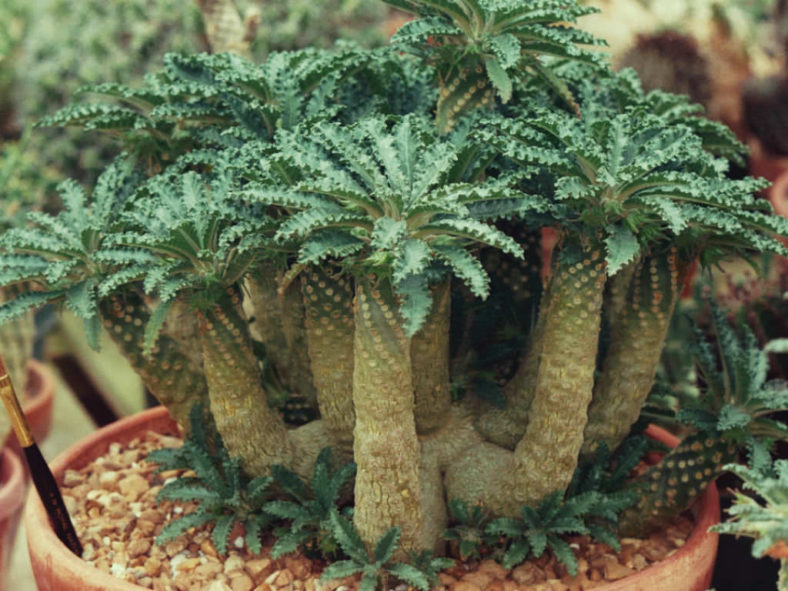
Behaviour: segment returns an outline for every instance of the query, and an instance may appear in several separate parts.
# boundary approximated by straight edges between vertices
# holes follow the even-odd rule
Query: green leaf
[[[228,540],[236,520],[234,515],[223,515],[218,518],[211,533],[211,539],[218,552],[223,555],[227,554],[228,548]]]
[[[315,532],[307,531],[298,531],[294,532],[288,532],[278,538],[271,550],[271,557],[277,559],[296,551],[302,546],[302,544],[313,536]]]
[[[372,234],[372,247],[382,250],[391,250],[405,239],[407,231],[407,226],[405,221],[398,221],[388,217],[380,217],[375,222]]]
[[[96,315],[83,319],[83,328],[87,343],[93,351],[99,351],[100,345],[101,320],[98,314],[94,314]]]
[[[560,562],[564,564],[569,572],[573,577],[577,576],[578,568],[577,560],[569,544],[556,536],[549,536],[549,544],[552,550]]]
[[[343,551],[351,558],[360,564],[366,564],[369,559],[366,549],[358,533],[352,523],[340,515],[338,511],[333,510],[329,518],[332,532]]]
[[[717,425],[717,428],[721,431],[746,427],[751,422],[752,418],[749,413],[745,412],[734,405],[726,405],[720,413]]]
[[[305,504],[309,500],[310,495],[304,483],[298,475],[281,465],[274,465],[271,469],[272,475],[276,482],[283,490],[286,493],[298,500],[301,504]]]
[[[592,538],[609,546],[615,550],[620,552],[621,544],[616,534],[610,530],[600,525],[594,524],[589,524],[588,527],[589,532]]]
[[[432,297],[425,276],[409,276],[395,285],[396,293],[400,300],[399,311],[404,321],[403,327],[407,336],[411,337],[421,329],[432,307]]]
[[[374,574],[370,572],[365,572],[361,580],[359,591],[376,591],[377,588],[378,578],[377,574]]]
[[[363,565],[361,565],[352,560],[344,560],[331,563],[323,572],[320,579],[322,583],[326,583],[333,580],[337,580],[354,575],[363,571]]]
[[[520,537],[523,533],[524,529],[521,521],[511,518],[502,517],[494,520],[486,527],[486,532],[490,534],[499,534],[514,538]]]
[[[262,548],[261,533],[268,524],[268,520],[263,516],[254,516],[249,518],[248,518],[244,524],[245,532],[245,542],[250,552],[254,554],[261,554]]]
[[[274,500],[267,503],[263,506],[263,510],[267,513],[273,516],[281,519],[292,520],[309,518],[310,514],[305,506],[295,502]]]
[[[629,228],[623,225],[620,224],[607,228],[607,236],[605,240],[607,255],[607,271],[609,276],[613,276],[626,265],[637,259],[641,252],[640,245],[636,237]]]
[[[510,569],[520,564],[525,561],[529,554],[531,549],[527,541],[523,539],[513,542],[502,558],[502,566],[506,569]]]
[[[97,308],[95,291],[96,287],[92,281],[82,281],[68,288],[66,292],[66,303],[70,310],[76,313],[80,318],[85,319],[91,318],[97,315]]]
[[[162,545],[171,540],[176,538],[184,533],[191,528],[197,528],[214,520],[214,516],[210,514],[197,510],[182,517],[174,520],[164,526],[156,539],[157,544]]]
[[[496,58],[487,57],[485,60],[485,66],[488,76],[501,97],[502,101],[506,104],[511,99],[513,87],[511,78]]]
[[[426,575],[414,566],[403,563],[395,563],[387,568],[388,572],[392,575],[412,586],[422,590],[423,591],[429,591],[430,587],[429,581]]]
[[[465,283],[474,295],[481,298],[486,298],[489,293],[489,287],[490,281],[485,269],[478,259],[463,249],[451,247],[437,246],[433,248],[436,256],[445,262],[451,269],[455,275]]]
[[[388,529],[378,541],[373,552],[373,558],[376,563],[380,564],[384,564],[390,560],[394,552],[398,546],[399,539],[401,534],[401,528],[397,527],[393,527]]]
[[[393,277],[395,283],[403,280],[408,276],[420,274],[424,272],[430,260],[430,249],[426,243],[421,240],[415,239],[407,239],[395,261],[393,269],[394,273]]]
[[[143,353],[145,355],[150,355],[152,350],[155,346],[164,324],[168,313],[173,304],[172,300],[165,302],[160,302],[153,311],[151,315],[145,330]]]

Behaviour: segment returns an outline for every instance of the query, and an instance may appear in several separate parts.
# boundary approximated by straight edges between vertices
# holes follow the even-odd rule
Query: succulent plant
[[[427,575],[394,564],[417,555],[434,572],[423,551],[441,552],[450,508],[480,506],[505,535],[508,565],[543,550],[546,536],[567,562],[566,548],[550,536],[560,531],[590,532],[602,539],[627,503],[600,480],[640,493],[638,520],[625,511],[621,527],[649,527],[685,507],[750,434],[782,437],[781,424],[766,421],[762,360],[719,327],[729,380],[715,382],[706,348],[698,346],[712,413],[684,413],[703,428],[644,476],[622,483],[629,471],[582,468],[618,448],[635,423],[650,389],[685,272],[697,258],[703,265],[760,252],[784,253],[788,225],[754,195],[765,186],[761,180],[729,178],[729,160],[742,162],[745,150],[725,127],[695,116],[699,107],[666,92],[645,93],[632,70],[614,74],[590,47],[600,43],[570,24],[590,11],[569,0],[394,0],[394,5],[420,14],[398,32],[391,47],[369,50],[347,45],[273,53],[260,65],[232,54],[169,55],[141,86],[107,84],[92,88],[105,99],[67,107],[48,122],[111,132],[125,151],[100,177],[90,197],[73,182],[62,185],[64,208],[60,214],[32,213],[27,227],[8,230],[0,238],[0,285],[35,285],[0,307],[0,320],[9,320],[45,302],[61,302],[81,316],[92,341],[103,324],[156,395],[187,430],[190,407],[200,401],[208,428],[216,428],[230,459],[250,480],[285,474],[290,490],[322,474],[325,447],[342,463],[355,463],[352,524],[319,495],[336,498],[333,479],[294,505],[276,505],[279,516],[292,515],[295,533],[312,538],[329,511],[337,546],[349,557],[331,573],[360,573],[368,586],[391,575],[424,587]],[[295,395],[320,418],[291,429],[274,408],[284,392]],[[469,389],[486,382],[499,385],[504,411],[470,393],[455,401],[458,383]],[[557,248],[542,269],[532,236],[546,226],[558,236]],[[508,334],[494,316],[508,306],[518,307]],[[706,462],[699,478],[687,471],[688,461],[682,454]],[[496,333],[480,344],[470,337],[487,326]],[[636,454],[624,445],[627,467]],[[506,273],[518,264],[516,281]]]

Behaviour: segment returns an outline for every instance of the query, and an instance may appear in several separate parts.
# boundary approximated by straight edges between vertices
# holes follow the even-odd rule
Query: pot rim
[[[788,168],[779,174],[774,180],[772,185],[768,189],[768,196],[776,215],[788,217]]]
[[[21,507],[25,498],[25,474],[23,466],[19,457],[8,448],[5,447],[0,450],[0,521],[2,521],[18,511]]]
[[[43,362],[30,358],[27,363],[27,380],[24,395],[20,401],[23,412],[31,428],[36,442],[40,444],[51,432],[55,390],[56,386],[54,377],[51,370]],[[13,432],[9,432],[4,441],[0,441],[2,447],[10,448],[21,457],[22,450]],[[25,463],[23,470],[28,471]]]
[[[44,407],[52,403],[54,397],[55,383],[54,378],[45,364],[38,360],[32,358],[27,362],[28,378],[28,384],[32,383],[29,376],[33,373],[40,382],[39,386],[33,390],[28,387],[25,392],[25,398],[21,401],[25,415],[42,411]]]
[[[157,407],[125,418],[99,429],[59,454],[49,465],[60,483],[66,468],[79,469],[107,451],[111,442],[126,442],[138,436],[141,431],[150,429],[162,432],[176,433],[178,428],[165,407]],[[50,567],[54,564],[62,564],[64,568],[76,574],[85,580],[90,580],[114,591],[139,591],[142,587],[119,579],[90,565],[70,552],[54,533],[35,490],[31,490],[25,510],[24,517],[31,560],[35,563],[36,559],[32,546],[46,546],[47,560]],[[637,582],[651,579],[662,572],[670,572],[673,564],[687,560],[692,553],[703,545],[712,544],[716,552],[718,534],[708,531],[709,527],[719,521],[720,509],[716,485],[712,482],[696,502],[696,520],[695,527],[684,545],[667,558],[623,579],[598,587],[599,591],[633,590]],[[652,425],[646,430],[646,434],[674,447],[680,439],[663,429]]]

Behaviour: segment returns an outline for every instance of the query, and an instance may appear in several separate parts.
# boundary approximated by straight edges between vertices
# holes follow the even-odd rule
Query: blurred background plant
[[[311,46],[330,47],[339,37],[369,47],[383,44],[403,20],[403,14],[376,0],[115,0],[1,0],[0,5],[0,229],[23,223],[29,210],[39,208],[55,212],[61,206],[56,186],[68,177],[88,186],[119,150],[111,135],[67,128],[35,127],[37,122],[71,102],[80,88],[99,82],[124,82],[133,87],[141,86],[145,72],[159,70],[166,52],[194,53],[211,49],[203,16],[219,5],[229,6],[241,18],[250,14],[255,28],[250,33],[248,52],[255,61],[261,61],[269,52]],[[21,344],[22,366],[31,353],[33,317],[26,318]],[[101,384],[99,390],[110,390],[102,370],[94,371],[106,362],[106,353],[101,361],[85,362],[92,380]],[[52,326],[55,317],[46,309],[37,315],[39,326]],[[56,349],[67,351],[76,344],[70,330],[66,327],[68,347],[50,343]],[[12,367],[12,375],[25,375],[24,370]],[[0,302],[10,295],[0,293]]]
[[[745,94],[752,93],[750,80],[781,76],[786,64],[785,52],[787,27],[785,0],[584,0],[587,4],[603,8],[602,13],[587,19],[587,28],[609,41],[614,64],[618,67],[632,66],[639,72],[646,90],[659,89],[688,94],[696,101],[704,104],[710,117],[725,122],[745,141],[755,131],[759,133],[768,129],[768,125],[758,125],[760,120],[772,120],[761,111],[749,116],[745,113]]]
[[[68,176],[89,183],[117,151],[110,138],[66,129],[35,129],[26,142],[24,159],[10,158],[8,143],[19,139],[26,128],[67,104],[80,87],[99,82],[123,81],[133,86],[140,84],[144,73],[160,66],[163,54],[170,51],[192,53],[209,49],[199,3],[176,0],[121,0],[110,2],[99,0],[4,0],[0,9],[0,135],[4,143],[2,157],[4,164],[11,160],[18,167],[10,173],[15,185],[31,195],[31,200],[40,203],[53,194],[51,182],[42,182],[37,173],[44,171],[48,180]],[[254,59],[260,59],[271,51],[314,45],[329,46],[340,36],[368,47],[383,44],[391,32],[392,10],[376,0],[270,0],[266,1],[241,0],[234,3],[241,16],[255,10],[259,23],[257,32],[249,47]],[[24,167],[30,160],[36,163],[34,168]]]

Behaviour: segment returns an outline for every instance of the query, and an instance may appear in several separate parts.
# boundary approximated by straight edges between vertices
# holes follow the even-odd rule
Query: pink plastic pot
[[[25,495],[25,474],[20,458],[8,448],[0,450],[0,591],[6,590],[5,577],[8,571],[9,558],[15,539]]]
[[[705,591],[709,586],[717,548],[718,534],[707,532],[708,528],[719,520],[719,502],[716,487],[712,484],[701,497],[697,505],[697,524],[687,543],[669,558],[620,581],[595,588],[601,591]],[[141,587],[116,579],[109,574],[94,568],[70,552],[57,538],[51,528],[41,502],[33,492],[30,497],[25,510],[25,520],[31,561],[38,588],[43,591],[140,591]],[[150,430],[171,434],[177,432],[177,428],[165,409],[160,407],[146,411],[104,427],[65,451],[53,460],[50,465],[57,479],[61,480],[66,469],[79,469],[106,452],[112,442],[127,442]],[[679,440],[660,428],[652,427],[646,432],[651,436],[672,446]]]

